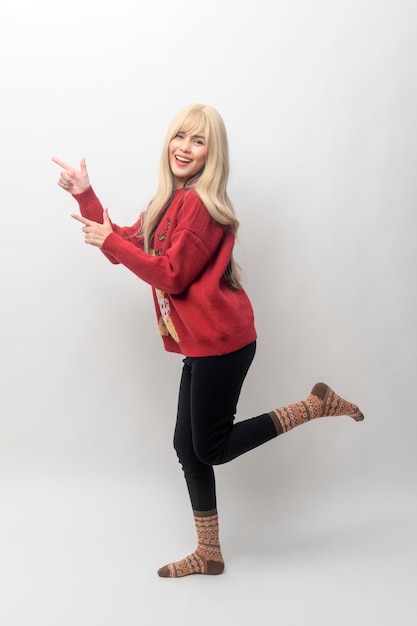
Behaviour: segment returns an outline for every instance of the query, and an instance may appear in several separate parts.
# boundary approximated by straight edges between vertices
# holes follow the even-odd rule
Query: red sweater
[[[143,216],[131,227],[122,227],[112,224],[114,230],[104,241],[102,251],[111,262],[122,264],[144,281],[151,284],[159,328],[166,350],[189,356],[209,356],[225,354],[240,349],[256,339],[252,306],[243,288],[232,290],[223,278],[233,250],[235,237],[231,228],[220,225],[212,219],[197,193],[192,189],[180,189],[174,192],[173,197],[155,232],[153,254],[144,253],[143,242],[137,235]],[[83,216],[99,223],[103,222],[103,207],[91,187],[84,192],[75,196]]]

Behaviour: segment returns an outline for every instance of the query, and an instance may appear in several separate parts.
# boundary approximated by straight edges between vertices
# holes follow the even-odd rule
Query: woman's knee
[[[194,442],[194,451],[196,456],[200,462],[209,465],[217,465],[222,463],[221,456],[221,449],[219,445],[209,445],[206,440],[198,440]]]

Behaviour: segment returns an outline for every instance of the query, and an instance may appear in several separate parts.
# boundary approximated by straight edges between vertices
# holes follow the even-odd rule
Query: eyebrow
[[[203,135],[197,134],[199,135],[196,134],[192,135],[191,135],[194,140],[196,138],[205,139],[205,136]],[[179,133],[188,134],[190,134],[185,131],[180,131],[182,130],[178,131]]]

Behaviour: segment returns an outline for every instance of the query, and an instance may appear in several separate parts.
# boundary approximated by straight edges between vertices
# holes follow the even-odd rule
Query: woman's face
[[[185,182],[200,172],[203,168],[205,164],[207,155],[207,148],[205,136],[203,131],[193,134],[189,134],[179,131],[170,142],[168,151],[170,168],[174,178],[174,188],[178,189],[184,186]]]

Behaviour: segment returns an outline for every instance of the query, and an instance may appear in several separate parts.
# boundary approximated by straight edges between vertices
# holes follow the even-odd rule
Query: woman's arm
[[[73,214],[72,217],[83,224],[82,230],[85,234],[86,243],[100,248],[105,255],[116,263],[121,263],[138,277],[155,288],[171,294],[180,294],[191,284],[215,255],[221,254],[224,258],[224,267],[226,268],[234,243],[234,236],[233,232],[212,221],[206,209],[202,207],[200,213],[199,227],[191,226],[186,219],[178,223],[167,250],[159,256],[146,253],[139,246],[111,231],[111,223],[106,210],[104,210],[102,222],[98,223],[85,217]]]
[[[169,249],[161,256],[147,254],[124,239],[120,238],[114,233],[110,233],[103,242],[102,252],[111,256],[130,270],[138,277],[155,288],[173,295],[183,293],[197,277],[208,264],[216,253],[224,255],[226,267],[231,254],[234,242],[234,234],[230,231],[225,235],[223,228],[218,224],[211,232],[210,236],[203,240],[192,231],[185,229],[176,232],[173,237]]]

